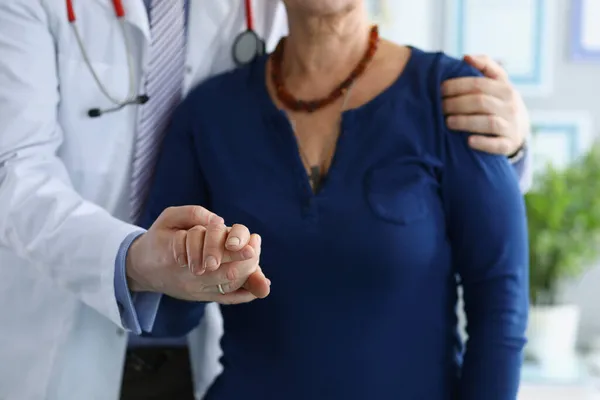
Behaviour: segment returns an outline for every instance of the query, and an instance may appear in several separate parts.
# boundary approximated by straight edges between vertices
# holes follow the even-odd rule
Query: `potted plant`
[[[600,257],[600,146],[594,145],[590,151],[564,168],[557,169],[549,165],[536,178],[533,189],[525,196],[528,216],[530,263],[530,297],[531,305],[528,332],[527,357],[536,359],[541,365],[552,368],[571,361],[574,357],[579,324],[580,309],[576,305],[563,303],[562,292],[565,284],[582,275]]]

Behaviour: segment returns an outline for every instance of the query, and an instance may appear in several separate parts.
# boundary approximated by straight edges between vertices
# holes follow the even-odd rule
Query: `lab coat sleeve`
[[[122,327],[114,286],[115,260],[120,245],[127,236],[140,229],[118,220],[101,208],[83,199],[73,188],[65,166],[56,154],[63,141],[63,133],[57,118],[57,108],[60,101],[56,65],[57,52],[43,2],[28,0],[0,1],[0,246],[9,248],[26,261],[20,265],[2,265],[2,268],[22,268],[34,264],[37,273],[51,277],[57,288],[67,289],[85,303]]]
[[[532,156],[530,151],[525,146],[521,155],[514,159],[509,159],[513,167],[519,178],[519,184],[521,191],[523,194],[527,193],[530,189],[532,185],[533,181],[532,162]]]

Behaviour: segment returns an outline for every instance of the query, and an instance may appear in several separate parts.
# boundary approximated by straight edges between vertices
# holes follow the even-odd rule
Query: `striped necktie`
[[[138,122],[133,157],[133,162],[130,193],[131,221],[135,223],[139,220],[143,209],[152,179],[158,151],[174,108],[181,102],[185,59],[185,17],[184,0],[152,0],[149,12],[150,23],[151,43],[149,51],[149,68],[146,77],[146,94],[150,97],[147,103],[139,107]]]

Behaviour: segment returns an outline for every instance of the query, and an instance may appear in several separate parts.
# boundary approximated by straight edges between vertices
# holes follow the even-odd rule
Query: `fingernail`
[[[447,123],[449,127],[451,127],[455,126],[456,122],[456,117],[452,116],[451,116],[447,118]]]
[[[205,263],[205,267],[206,269],[210,269],[212,270],[217,268],[218,267],[218,263],[215,257],[211,256],[210,256],[206,258]]]
[[[267,282],[270,287],[271,285],[271,280],[267,279]]]
[[[182,261],[184,260],[180,257],[178,257],[177,262],[177,263],[181,268],[185,268],[188,266]]]
[[[241,242],[239,238],[235,237],[230,237],[232,238],[229,238],[226,244],[227,246],[231,247],[235,247],[239,246]]]
[[[242,255],[244,259],[249,259],[253,257],[254,255],[254,251],[250,248],[246,248],[242,251]]]
[[[193,274],[195,269],[194,265],[192,264],[194,263],[190,263],[188,267],[191,273]]]

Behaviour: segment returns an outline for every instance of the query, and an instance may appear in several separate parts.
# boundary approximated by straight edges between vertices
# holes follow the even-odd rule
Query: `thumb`
[[[487,77],[492,79],[499,80],[508,81],[508,75],[502,66],[497,62],[493,60],[489,57],[484,55],[467,55],[463,58],[465,62],[478,70]]]
[[[271,282],[267,279],[262,271],[259,266],[258,270],[248,277],[247,281],[244,283],[243,288],[250,292],[257,298],[262,299],[266,297],[270,294],[270,290]]]
[[[179,207],[170,207],[163,211],[156,221],[155,224],[168,228],[180,230],[187,230],[199,225],[206,227],[211,223],[218,223],[223,224],[225,220],[201,206],[181,206]]]

